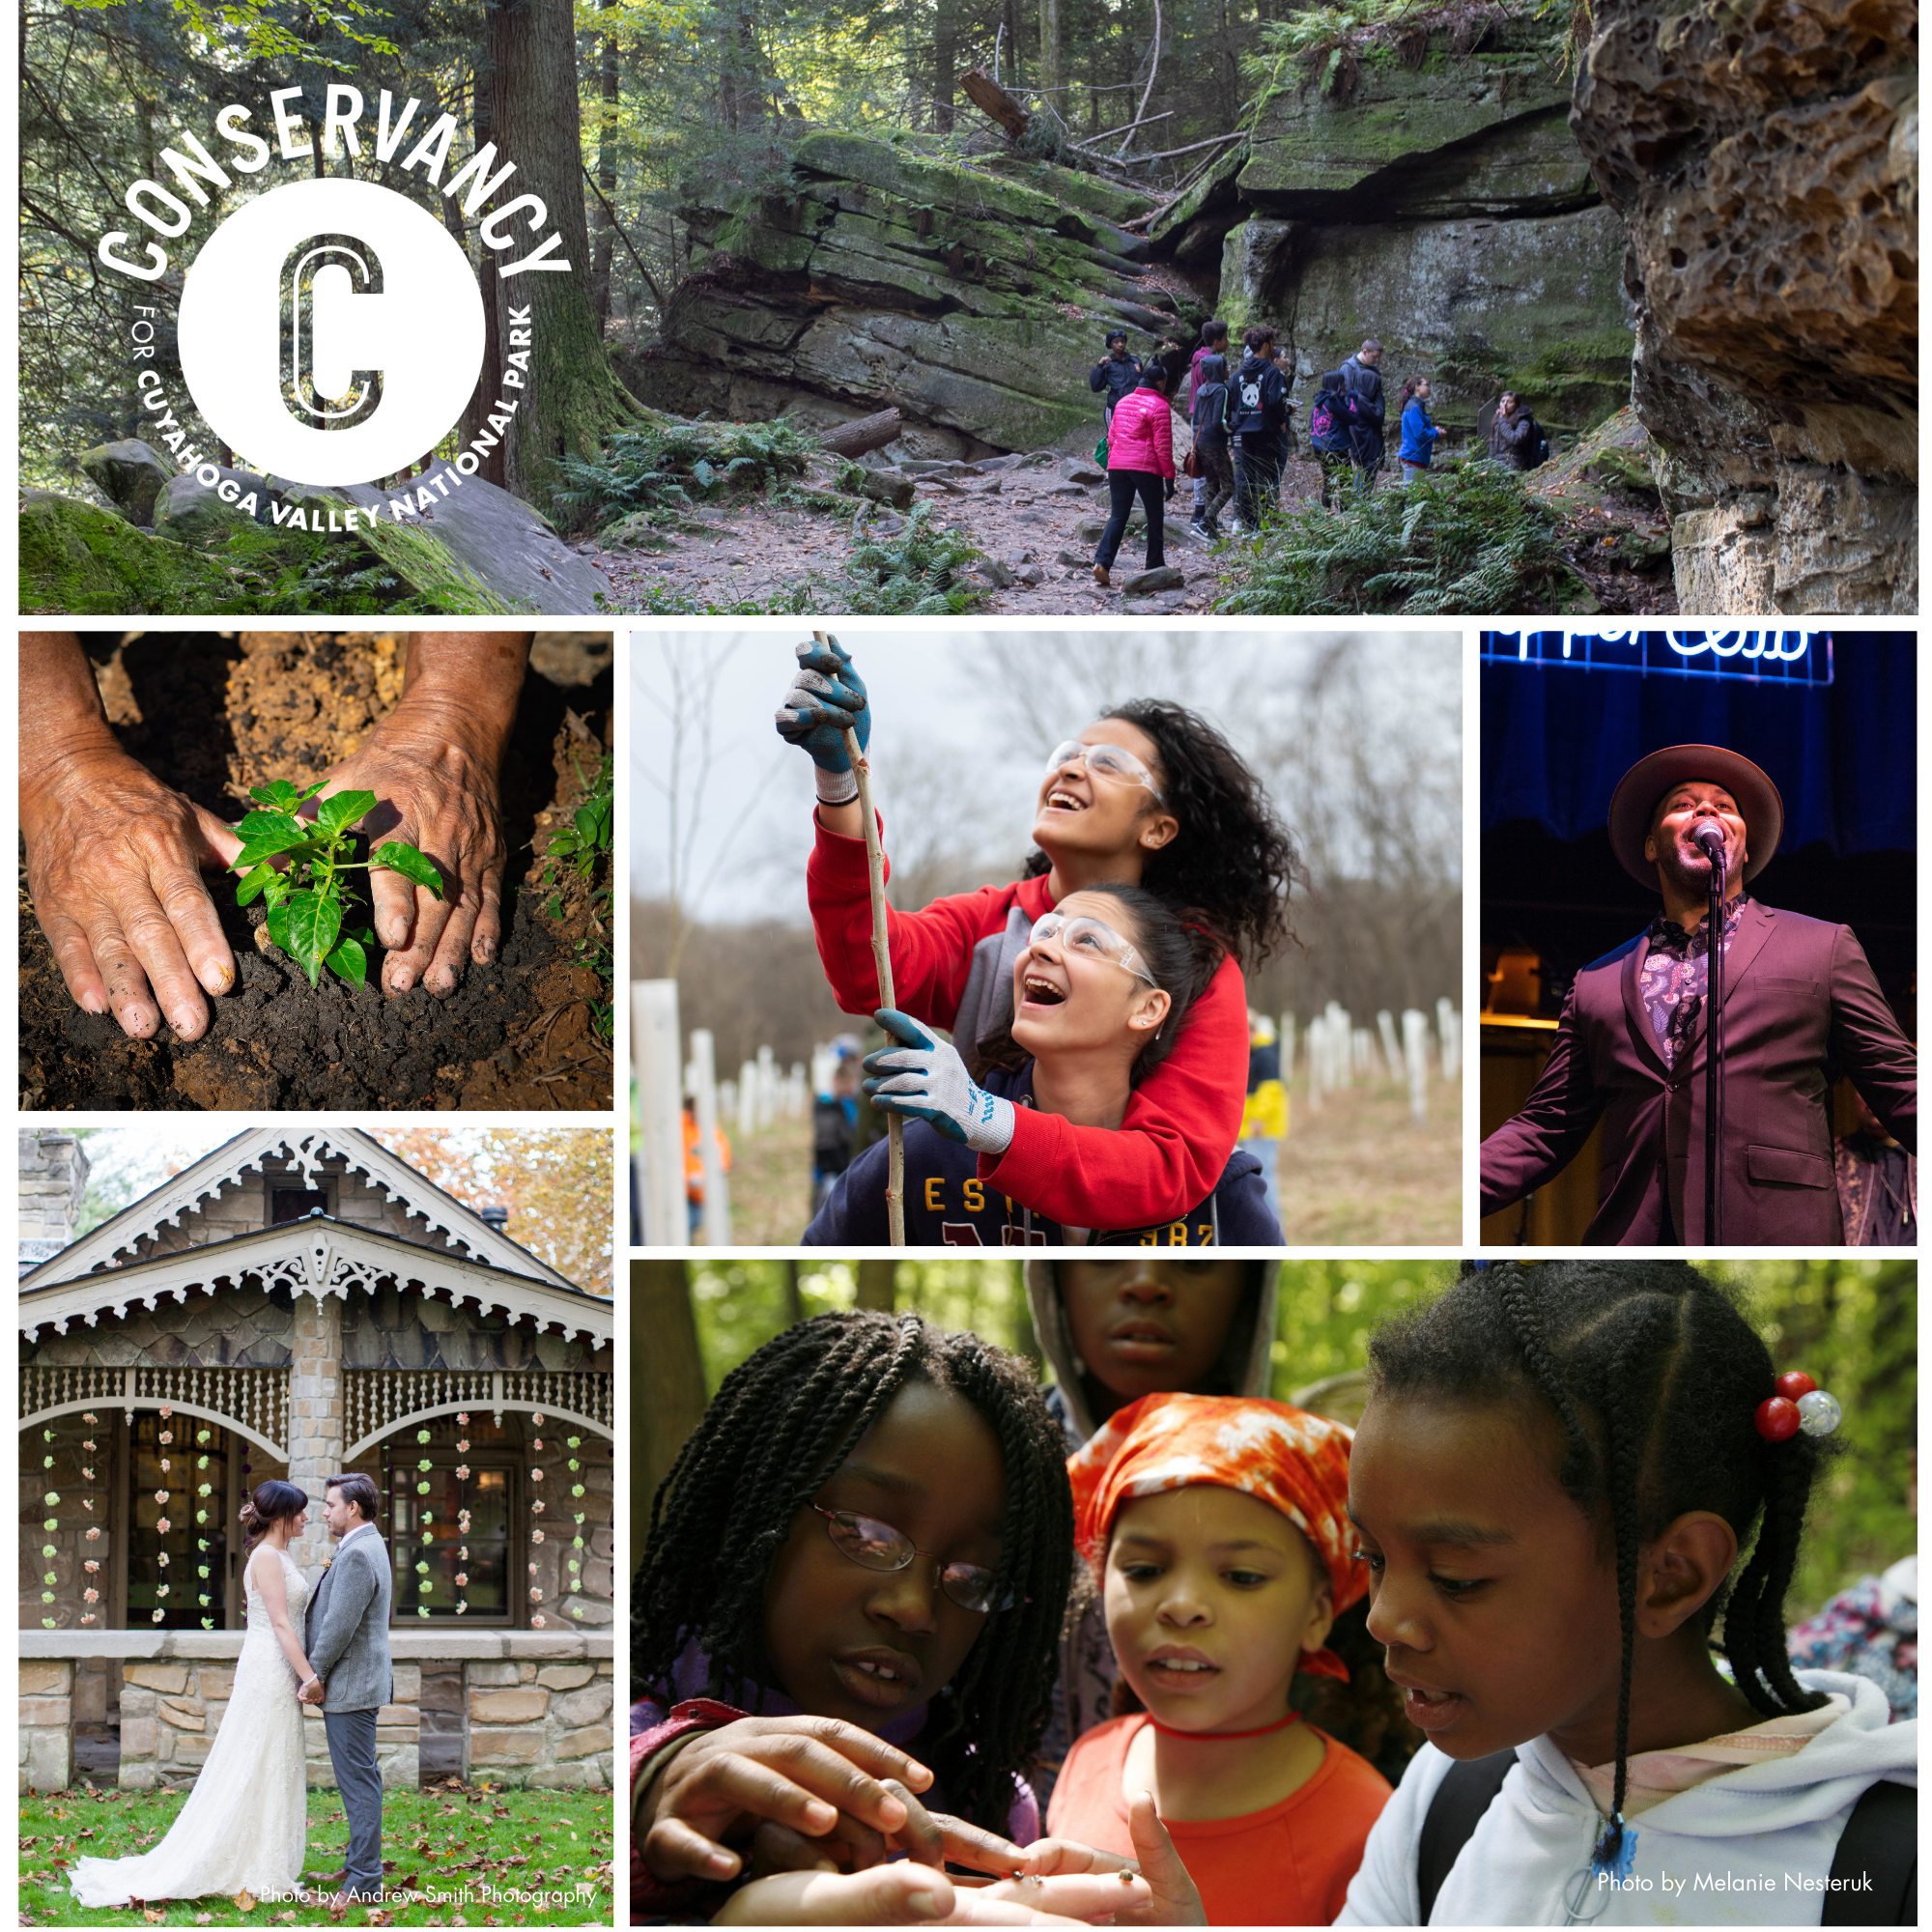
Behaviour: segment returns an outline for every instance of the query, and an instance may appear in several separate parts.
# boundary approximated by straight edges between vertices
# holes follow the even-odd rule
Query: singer
[[[1889,1133],[1916,1151],[1916,1060],[1850,927],[1770,908],[1745,891],[1778,849],[1783,803],[1770,778],[1753,762],[1722,747],[1679,744],[1642,757],[1619,781],[1607,815],[1611,848],[1628,872],[1662,895],[1663,910],[1648,930],[1577,973],[1543,1072],[1522,1109],[1481,1146],[1482,1213],[1497,1212],[1559,1173],[1582,1147],[1601,1117],[1605,1123],[1597,1211],[1583,1237],[1588,1244],[1704,1244],[1706,1000],[1713,847],[1723,854],[1726,887],[1720,936],[1725,1098],[1719,1178],[1724,1245],[1844,1243],[1833,1166],[1827,1066],[1849,1077]]]

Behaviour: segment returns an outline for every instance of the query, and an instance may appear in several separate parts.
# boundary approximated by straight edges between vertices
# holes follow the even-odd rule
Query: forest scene
[[[1130,613],[1863,611],[1916,609],[1916,296],[1910,9],[1890,0],[1851,22],[1812,0],[1793,17],[1694,6],[1653,73],[1663,0],[811,0],[780,9],[756,0],[34,0],[22,13],[22,609],[70,611]],[[137,379],[150,367],[181,400],[174,319],[194,251],[249,198],[304,175],[374,182],[430,211],[481,274],[483,369],[463,419],[403,471],[328,491],[280,487],[183,406],[170,445]],[[1110,503],[1102,395],[1113,329],[1135,364],[1170,363],[1172,468],[1191,450],[1190,363],[1210,319],[1228,324],[1231,379],[1250,327],[1268,327],[1287,422],[1219,537],[1180,473],[1158,535],[1136,508],[1112,578],[1094,563]],[[1381,345],[1376,435],[1323,457],[1311,432],[1321,382],[1372,340]],[[502,273],[517,194],[525,212],[570,271]],[[123,227],[168,265],[149,281],[103,265],[97,244]],[[1405,474],[1406,402],[1426,402],[1430,467]],[[469,447],[481,456],[456,492],[423,482]],[[268,132],[282,154],[243,172],[242,140]],[[401,493],[413,513],[334,526]],[[1537,434],[1497,440],[1502,396]]]
[[[1916,1427],[1916,1263],[1816,1260],[1696,1264],[1740,1290],[1747,1311],[1777,1362],[1801,1362],[1843,1402],[1847,1424],[1815,1498],[1786,1613],[1797,1622],[1865,1573],[1880,1571],[1913,1546],[1912,1470]],[[810,1315],[856,1307],[918,1313],[941,1326],[972,1329],[1049,1374],[1033,1328],[1020,1263],[1011,1261],[754,1261],[725,1258],[716,1262],[637,1261],[630,1266],[634,1337],[646,1332],[663,1346],[634,1350],[639,1463],[633,1479],[634,1550],[641,1548],[653,1489],[724,1377],[771,1337]],[[1369,1337],[1380,1321],[1446,1290],[1457,1270],[1454,1262],[1340,1258],[1280,1264],[1270,1396],[1287,1402],[1321,1386],[1327,1413],[1342,1414],[1349,1397],[1336,1378],[1361,1378]]]

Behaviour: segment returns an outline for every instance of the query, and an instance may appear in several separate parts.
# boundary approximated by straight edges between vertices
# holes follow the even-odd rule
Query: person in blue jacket
[[[992,1094],[1093,1126],[1119,1126],[1133,1090],[1172,1051],[1191,1002],[1220,965],[1218,947],[1190,929],[1161,901],[1137,887],[1110,883],[1070,894],[1038,921],[1014,964],[1012,1019],[968,1046],[972,1064],[908,1016],[887,1009],[877,1018],[895,1041],[940,1056],[937,1071],[920,1075],[921,1086],[956,1085],[964,1107]],[[908,1245],[1280,1245],[1281,1228],[1266,1204],[1260,1165],[1252,1154],[1236,1149],[1212,1193],[1176,1220],[1146,1228],[1101,1230],[1065,1228],[1010,1200],[980,1179],[980,1156],[941,1127],[957,1128],[952,1107],[908,1121],[903,1137],[905,1236]],[[867,1149],[836,1182],[802,1238],[807,1245],[886,1245],[889,1146],[882,1141]],[[897,1049],[890,1046],[866,1060],[867,1093],[895,1092]]]
[[[1401,415],[1402,440],[1399,451],[1405,488],[1430,469],[1435,440],[1448,432],[1435,424],[1428,408],[1430,384],[1427,379],[1418,377],[1405,384]]]

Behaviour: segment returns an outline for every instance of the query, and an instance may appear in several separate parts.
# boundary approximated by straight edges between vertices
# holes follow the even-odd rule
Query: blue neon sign
[[[1833,642],[1831,632],[1771,631],[1548,631],[1483,632],[1479,656],[1484,663],[1567,667],[1689,677],[1745,679],[1810,687],[1830,686],[1833,681]]]

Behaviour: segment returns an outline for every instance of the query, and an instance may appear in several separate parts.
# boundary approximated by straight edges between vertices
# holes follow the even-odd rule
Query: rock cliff
[[[1593,37],[1577,76],[1572,125],[1597,182],[1629,234],[1624,280],[1639,313],[1633,401],[1662,449],[1656,480],[1670,510],[1680,609],[1713,614],[1915,612],[1918,450],[1916,9],[1885,0],[1597,0]]]
[[[1143,283],[1150,244],[1119,225],[1151,210],[1151,201],[1099,180],[1043,163],[949,160],[915,144],[821,131],[799,143],[785,188],[692,195],[681,212],[692,235],[694,270],[668,299],[659,343],[626,364],[626,378],[644,401],[687,414],[708,408],[740,419],[789,410],[819,420],[894,405],[925,435],[921,453],[980,454],[1038,447],[1098,429],[1098,406],[1086,382],[1111,326],[1126,326],[1138,352],[1155,347],[1162,329],[1193,332],[1172,293]]]
[[[1235,320],[1267,319],[1286,334],[1303,411],[1313,383],[1372,334],[1384,343],[1383,376],[1391,400],[1408,376],[1430,376],[1434,415],[1453,430],[1473,431],[1478,411],[1507,386],[1524,392],[1544,425],[1569,439],[1592,427],[1628,402],[1632,342],[1621,281],[1622,234],[1567,126],[1570,93],[1558,38],[1543,25],[1498,17],[1428,27],[1392,25],[1284,67],[1241,163],[1223,187],[1205,183],[1207,206],[1174,243],[1203,249],[1202,224],[1219,208],[1225,235],[1218,305]]]

